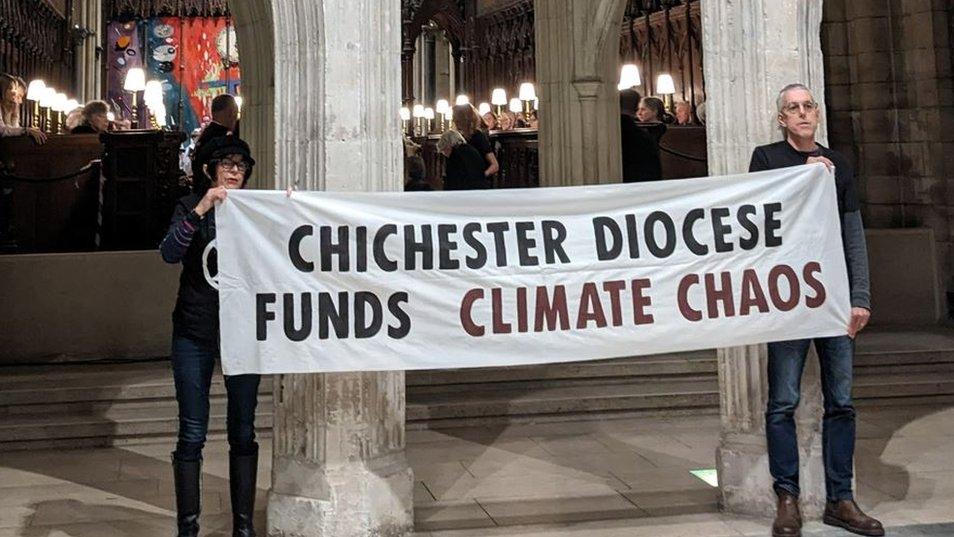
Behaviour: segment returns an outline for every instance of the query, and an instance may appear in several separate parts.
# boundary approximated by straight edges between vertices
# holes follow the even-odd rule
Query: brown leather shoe
[[[842,528],[852,533],[865,536],[878,537],[884,536],[885,532],[881,522],[863,513],[856,503],[852,500],[840,500],[827,503],[823,519],[825,524]]]
[[[783,492],[778,494],[777,513],[772,528],[772,537],[800,537],[801,533],[802,521],[798,505],[798,501],[797,497]]]

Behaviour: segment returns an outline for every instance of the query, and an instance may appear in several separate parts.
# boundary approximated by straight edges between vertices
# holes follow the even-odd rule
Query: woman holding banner
[[[176,450],[172,453],[179,537],[195,537],[199,532],[201,466],[203,449],[208,429],[210,385],[215,363],[220,358],[219,343],[218,293],[210,274],[214,273],[215,256],[214,247],[215,231],[214,204],[225,199],[229,189],[244,188],[254,164],[247,144],[236,136],[228,135],[210,140],[202,149],[206,163],[202,166],[208,181],[194,180],[194,192],[180,199],[175,209],[170,228],[160,247],[162,258],[169,263],[183,263],[177,301],[173,316],[173,336],[171,358],[179,410],[179,426]],[[259,445],[255,442],[254,421],[260,377],[256,375],[225,376],[227,395],[227,427],[229,447],[231,505],[233,514],[233,537],[254,537],[253,518]]]

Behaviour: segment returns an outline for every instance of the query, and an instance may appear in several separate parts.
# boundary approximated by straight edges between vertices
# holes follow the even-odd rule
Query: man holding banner
[[[773,525],[773,537],[792,537],[801,535],[801,519],[798,507],[799,483],[799,458],[794,413],[799,403],[801,378],[810,343],[814,342],[821,363],[821,381],[824,398],[823,447],[827,500],[823,522],[861,535],[882,536],[885,532],[880,522],[862,512],[853,499],[852,484],[855,435],[855,413],[851,397],[854,337],[867,323],[870,313],[870,296],[866,246],[852,169],[843,155],[815,143],[815,135],[819,121],[819,107],[808,88],[800,84],[791,84],[780,91],[777,100],[779,127],[785,136],[783,141],[755,148],[749,170],[753,172],[819,162],[834,170],[838,209],[848,274],[852,310],[848,335],[774,342],[768,343],[768,369],[769,395],[766,416],[766,433],[770,469],[778,499],[777,515]]]

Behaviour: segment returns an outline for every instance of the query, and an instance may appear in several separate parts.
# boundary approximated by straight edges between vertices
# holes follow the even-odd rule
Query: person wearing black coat
[[[171,359],[179,412],[178,440],[172,456],[179,537],[197,537],[199,529],[202,452],[208,431],[210,383],[216,362],[220,359],[218,297],[214,276],[217,272],[215,249],[215,204],[226,199],[228,190],[244,187],[254,164],[247,144],[234,136],[228,135],[210,139],[204,149],[206,157],[201,171],[207,178],[207,187],[198,186],[193,193],[182,198],[177,203],[169,230],[159,248],[164,261],[183,265],[173,320],[173,333]],[[260,375],[234,375],[226,377],[230,488],[233,519],[233,537],[254,537],[253,518],[259,445],[255,442],[254,420]]]
[[[485,175],[486,164],[484,158],[477,149],[467,142],[457,130],[448,130],[441,137],[437,145],[438,150],[446,157],[444,184],[444,190],[465,190],[488,189],[492,187],[490,178]]]

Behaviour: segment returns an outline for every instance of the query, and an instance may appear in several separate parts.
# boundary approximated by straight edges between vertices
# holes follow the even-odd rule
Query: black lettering
[[[291,293],[283,293],[283,311],[284,331],[289,340],[294,341],[301,341],[305,339],[309,336],[313,326],[312,315],[312,297],[310,292],[301,293],[301,326],[296,328],[294,323],[295,315],[295,294]]]
[[[759,235],[758,225],[750,218],[757,213],[756,207],[753,205],[741,205],[737,212],[737,218],[743,228],[749,233],[749,237],[745,238],[740,237],[739,242],[740,248],[744,250],[752,250],[758,245]]]
[[[765,212],[765,247],[776,247],[782,245],[782,238],[773,232],[780,230],[781,226],[781,222],[776,215],[782,210],[782,205],[779,201],[775,203],[765,204],[764,208]]]
[[[323,292],[319,294],[318,310],[319,314],[319,339],[328,339],[329,335],[329,324],[334,327],[335,335],[338,339],[343,339],[348,338],[349,334],[349,309],[348,292],[338,292],[338,304],[336,305],[332,297],[331,293]]]
[[[592,221],[596,243],[596,247],[598,260],[603,261],[615,259],[619,256],[622,250],[622,234],[616,221],[608,217],[595,217]],[[608,247],[606,233],[607,229],[612,236],[612,245]]]
[[[654,211],[648,215],[644,224],[644,233],[647,246],[653,256],[659,258],[665,258],[673,253],[676,245],[675,226],[672,219],[667,213],[660,211]],[[666,236],[664,245],[660,246],[655,235],[656,222],[662,223]]]
[[[393,339],[401,339],[408,335],[411,328],[411,323],[408,314],[401,308],[400,303],[408,303],[408,293],[404,292],[391,294],[388,301],[388,308],[391,315],[397,319],[399,323],[397,326],[388,325],[388,335]]]
[[[457,232],[457,226],[454,224],[440,224],[437,226],[439,257],[439,269],[444,270],[453,269],[457,269],[461,266],[459,260],[451,258],[450,252],[457,249],[457,242],[450,240],[449,235]]]
[[[432,226],[429,224],[420,225],[422,237],[420,241],[416,241],[414,230],[416,226],[412,225],[404,225],[404,232],[405,264],[405,270],[416,270],[416,254],[420,252],[422,260],[422,270],[433,270],[433,246],[431,230]]]
[[[521,266],[535,266],[539,264],[538,256],[530,255],[530,251],[536,247],[536,243],[535,239],[528,237],[527,233],[535,228],[533,222],[520,221],[522,222],[516,222],[515,227],[517,237],[517,241],[519,260]]]
[[[314,272],[314,262],[305,261],[301,255],[301,241],[307,236],[312,236],[314,232],[313,226],[309,225],[302,225],[295,229],[290,238],[288,250],[290,260],[295,268],[303,272]]]
[[[356,272],[367,272],[367,228],[364,226],[359,226],[355,228],[356,236]]]
[[[466,224],[463,229],[464,240],[470,248],[474,250],[475,256],[466,256],[466,264],[469,269],[480,269],[487,263],[487,252],[483,244],[474,235],[482,230],[481,223],[472,222]]]
[[[355,292],[353,309],[355,332],[355,338],[359,339],[372,337],[380,331],[383,321],[383,314],[381,300],[373,293],[365,291]],[[366,316],[366,309],[369,305],[371,309],[370,323]]]
[[[349,235],[347,226],[338,226],[338,243],[333,243],[331,237],[331,226],[320,226],[320,235],[321,267],[322,272],[332,271],[331,255],[338,255],[338,272],[345,272],[349,270],[349,248],[348,239]]]
[[[704,210],[700,208],[689,210],[683,222],[683,238],[685,243],[691,252],[699,256],[703,256],[708,254],[709,250],[708,246],[701,244],[695,239],[693,225],[698,221],[703,219],[705,215]]]
[[[725,241],[725,236],[731,232],[731,226],[727,224],[723,223],[723,219],[730,215],[730,209],[723,207],[718,208],[713,208],[711,211],[712,226],[714,235],[715,250],[720,253],[725,252],[729,252],[733,250],[733,245]]]
[[[561,222],[550,220],[543,220],[541,224],[546,263],[551,264],[555,263],[555,259],[558,255],[562,263],[570,263],[569,259],[562,245],[567,236],[567,232],[565,227]]]
[[[397,270],[397,262],[391,260],[386,256],[385,249],[385,242],[388,236],[397,234],[397,226],[394,224],[387,224],[379,228],[375,235],[373,245],[373,253],[375,262],[380,268],[386,272],[393,272]]]
[[[496,266],[501,267],[507,266],[507,259],[504,232],[509,230],[509,223],[505,222],[487,223],[487,230],[494,235],[496,259]]]
[[[275,320],[276,317],[274,312],[268,310],[268,305],[275,303],[277,298],[275,293],[258,293],[256,296],[256,339],[259,341],[265,341],[267,338],[267,322]]]

